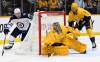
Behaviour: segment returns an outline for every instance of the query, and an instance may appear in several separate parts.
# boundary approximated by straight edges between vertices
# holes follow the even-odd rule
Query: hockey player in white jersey
[[[9,45],[5,46],[4,49],[11,49],[13,47],[14,43],[14,38],[15,38],[20,34],[22,34],[21,41],[23,41],[30,27],[31,23],[30,22],[30,18],[29,20],[28,14],[22,14],[20,9],[19,8],[15,8],[14,10],[14,14],[10,19],[8,23],[16,24],[16,27],[12,32],[9,38]],[[5,31],[10,31],[7,29],[5,29]]]

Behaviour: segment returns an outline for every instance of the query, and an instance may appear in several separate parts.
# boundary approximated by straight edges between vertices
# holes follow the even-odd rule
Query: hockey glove
[[[83,21],[87,21],[86,22],[90,20],[91,18],[91,16],[84,16]]]
[[[9,29],[5,28],[7,29],[4,29],[4,34],[8,34],[9,31],[10,33]]]

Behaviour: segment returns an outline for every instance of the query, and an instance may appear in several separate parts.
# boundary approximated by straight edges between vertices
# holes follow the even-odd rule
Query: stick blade
[[[4,54],[4,50],[2,50],[2,57]]]

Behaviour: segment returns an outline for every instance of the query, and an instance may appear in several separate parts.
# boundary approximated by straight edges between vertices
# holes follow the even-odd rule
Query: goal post
[[[43,30],[45,30],[45,33],[46,33],[46,29],[50,29],[50,27],[53,22],[60,22],[62,24],[66,25],[66,13],[64,11],[42,11],[42,12],[38,12],[38,42],[39,42],[39,46],[38,46],[39,47],[39,55],[41,55],[41,48],[43,47],[41,45],[42,44],[42,36],[44,36],[43,32],[44,33]],[[60,20],[61,17],[62,19]],[[43,22],[45,23],[43,24]],[[49,23],[51,23],[50,25]],[[52,17],[50,18],[50,17]],[[46,23],[48,23],[46,24]],[[44,18],[43,18],[44,17]],[[57,18],[57,19],[56,19]],[[52,22],[52,23],[51,22]]]
[[[41,49],[43,48],[43,44],[44,42],[43,41],[46,36],[51,29],[52,28],[52,24],[56,22],[59,22],[61,24],[66,25],[66,16],[65,12],[61,11],[49,11],[51,12],[45,11],[41,11],[39,12],[34,12],[34,15],[32,20],[30,21],[31,25],[29,30],[25,38],[21,44],[20,44],[18,48],[15,52],[18,54],[26,54],[30,53],[28,54],[33,53],[35,55],[41,55],[42,51],[41,53],[42,50]]]

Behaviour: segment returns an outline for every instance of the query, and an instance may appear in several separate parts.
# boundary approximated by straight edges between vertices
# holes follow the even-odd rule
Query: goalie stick
[[[48,57],[50,57],[55,53],[53,53],[51,48],[48,44],[47,48],[48,48],[47,52],[48,50]]]

